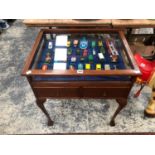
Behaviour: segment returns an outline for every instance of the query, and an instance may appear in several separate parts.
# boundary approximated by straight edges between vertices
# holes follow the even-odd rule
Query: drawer
[[[86,87],[88,88],[83,88],[83,95],[84,97],[93,98],[91,97],[96,98],[116,98],[123,97],[127,97],[130,90],[129,88],[98,88]]]
[[[49,87],[45,88],[41,87],[42,88],[34,88],[34,91],[37,97],[55,98],[114,98],[127,97],[130,90],[129,88],[113,88],[95,87],[61,87]]]
[[[34,91],[38,98],[39,97],[55,98],[60,97],[60,98],[63,97],[61,98],[74,97],[72,98],[76,97],[80,97],[80,88],[76,87],[78,88],[71,88],[73,87],[69,88],[63,88],[65,87],[60,88],[62,87],[57,88],[53,88],[54,87],[50,88],[34,88]]]

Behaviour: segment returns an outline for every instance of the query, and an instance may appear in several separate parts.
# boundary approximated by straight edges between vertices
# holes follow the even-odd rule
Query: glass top
[[[113,34],[108,33],[82,34],[77,33],[71,34],[62,34],[48,33],[44,33],[42,37],[41,42],[39,46],[36,54],[33,60],[32,64],[31,69],[35,69],[44,71],[53,70],[58,70],[62,71],[67,70],[80,72],[85,70],[89,71],[93,70],[97,71],[108,70],[117,70],[132,69],[132,66],[129,61],[125,49],[118,33],[111,33]]]

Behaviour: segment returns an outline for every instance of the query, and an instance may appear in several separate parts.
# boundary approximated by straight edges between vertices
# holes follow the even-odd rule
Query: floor
[[[32,91],[25,77],[21,77],[21,72],[26,58],[39,31],[39,28],[27,28],[23,23],[22,25],[22,20],[16,20],[12,26],[7,30],[0,35],[0,59],[1,63],[0,68],[0,134],[31,134],[64,133],[100,133],[123,132],[127,133],[138,132],[155,132],[155,118],[146,118],[143,113],[144,109],[149,101],[151,90],[148,86],[144,88],[141,94],[138,98],[134,98],[133,95],[138,88],[137,84],[132,89],[128,99],[128,105],[121,112],[116,119],[116,127],[109,127],[109,121],[113,113],[117,107],[117,103],[113,100],[102,100],[104,99],[97,100],[93,99],[89,100],[74,100],[76,99],[68,100],[61,100],[57,99],[53,100],[48,100],[45,104],[51,116],[55,122],[54,126],[48,127],[46,123],[46,119],[44,115],[35,103],[35,99]]]

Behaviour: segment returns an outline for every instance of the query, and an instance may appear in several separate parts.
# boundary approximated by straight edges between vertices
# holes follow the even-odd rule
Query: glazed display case
[[[33,47],[31,52],[26,60],[22,75],[27,77],[36,98],[37,105],[38,105],[48,118],[48,125],[53,125],[53,122],[44,106],[44,102],[45,102],[47,98],[96,98],[115,99],[119,105],[110,122],[111,127],[115,125],[115,118],[118,113],[124,108],[127,103],[127,98],[131,88],[137,76],[141,74],[133,57],[132,53],[130,49],[127,41],[122,30],[116,29],[88,28],[86,29],[44,29],[40,30]]]

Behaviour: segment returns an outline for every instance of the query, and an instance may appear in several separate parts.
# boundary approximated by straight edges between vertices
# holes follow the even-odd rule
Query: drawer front
[[[130,89],[128,88],[93,88],[89,87],[91,88],[83,88],[83,96],[85,97],[92,98],[90,97],[97,98],[113,98],[126,97],[128,96]]]
[[[79,88],[63,88],[65,87],[61,88],[60,87],[58,88],[34,88],[34,91],[38,98],[39,97],[44,97],[51,98],[49,97],[53,98],[62,97],[62,98],[73,97],[80,97],[80,95]]]
[[[129,93],[130,89],[128,88],[111,88],[93,87],[67,87],[69,88],[61,87],[51,87],[47,88],[34,88],[34,91],[37,97],[55,98],[110,98],[116,98],[127,97]]]

